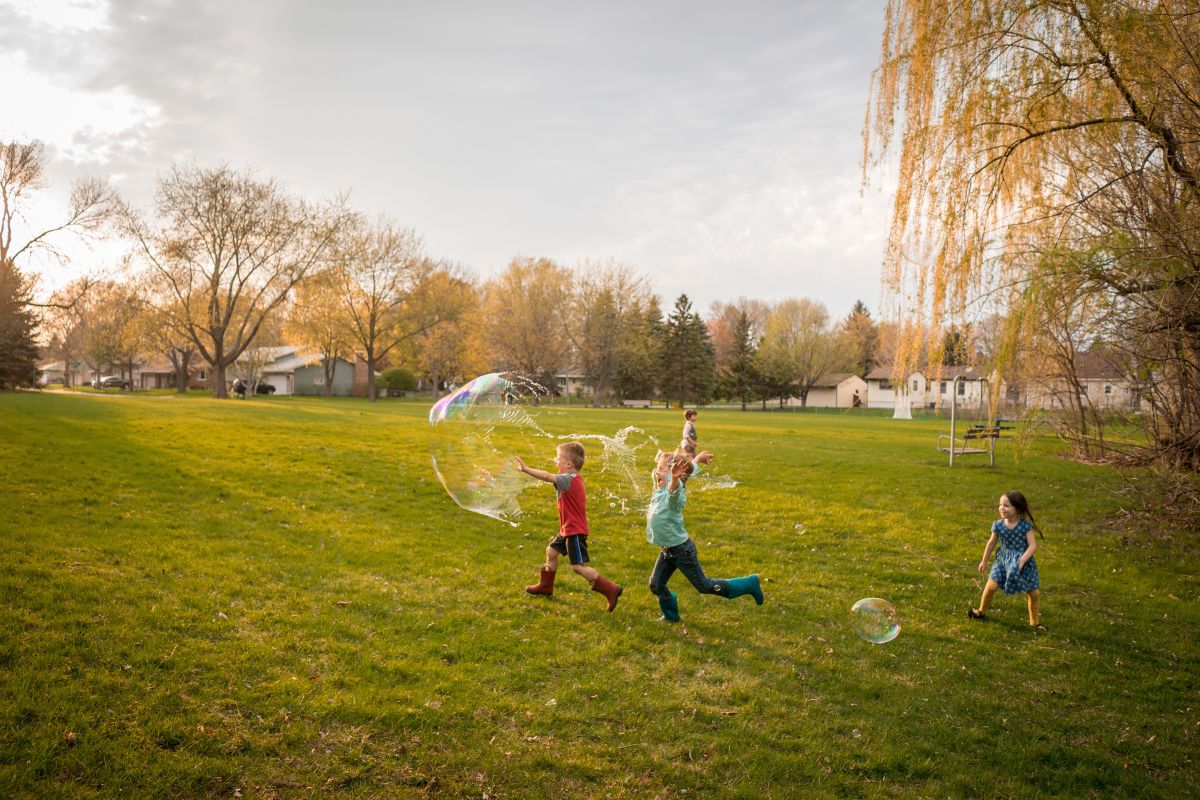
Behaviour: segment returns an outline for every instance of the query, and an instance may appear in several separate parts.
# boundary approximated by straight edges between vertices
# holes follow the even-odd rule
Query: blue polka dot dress
[[[1022,570],[1018,571],[1020,557],[1028,547],[1027,534],[1032,528],[1032,523],[1023,517],[1014,528],[1008,528],[1002,519],[994,521],[992,532],[999,537],[1000,545],[989,577],[996,582],[1004,593],[1009,595],[1023,593],[1040,588],[1038,569],[1035,558],[1031,557]]]

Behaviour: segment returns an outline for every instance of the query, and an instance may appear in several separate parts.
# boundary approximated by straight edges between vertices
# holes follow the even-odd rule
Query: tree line
[[[162,354],[176,371],[176,386],[184,390],[195,365],[206,365],[215,397],[226,397],[229,370],[252,359],[266,345],[295,344],[320,355],[330,374],[339,359],[367,361],[368,395],[375,398],[374,374],[384,366],[402,366],[435,388],[489,371],[515,370],[555,388],[558,376],[569,372],[590,387],[592,403],[656,398],[689,405],[728,397],[747,402],[804,398],[817,380],[830,370],[866,374],[880,353],[880,326],[860,301],[843,320],[834,321],[823,304],[809,299],[715,303],[706,321],[683,294],[666,313],[644,277],[627,265],[590,261],[569,267],[546,258],[514,257],[495,279],[479,280],[454,263],[428,255],[418,234],[387,218],[370,219],[336,199],[320,203],[304,201],[273,180],[227,167],[174,166],[160,178],[150,211],[133,209],[99,181],[80,184],[68,219],[14,246],[14,220],[44,177],[44,152],[39,144],[6,143],[0,190],[6,198],[0,228],[0,308],[4,308],[0,380],[5,387],[30,386],[36,379],[35,333],[40,327],[41,354],[67,362],[85,362],[128,376],[147,354]],[[33,303],[31,283],[17,263],[39,249],[54,253],[56,234],[93,234],[103,225],[113,226],[131,245],[120,279],[79,278],[54,293],[47,304]]]

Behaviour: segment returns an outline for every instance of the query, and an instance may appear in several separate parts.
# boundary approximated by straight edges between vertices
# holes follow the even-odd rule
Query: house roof
[[[987,380],[987,375],[982,367],[963,365],[947,365],[939,367],[935,365],[925,365],[908,372],[909,376],[919,374],[932,380],[936,375],[942,380],[952,380],[960,377],[966,380]],[[865,376],[867,380],[886,380],[892,378],[892,371],[890,366],[882,366],[874,369]]]
[[[946,365],[939,368],[934,367],[923,373],[932,378],[937,375],[942,380],[951,380],[958,378],[975,381],[986,380],[987,376],[982,367],[963,365]]]
[[[814,382],[813,388],[826,388],[835,387],[847,380],[856,377],[853,373],[828,373],[823,375]]]
[[[1077,377],[1081,379],[1108,380],[1120,380],[1128,377],[1128,370],[1124,368],[1120,358],[1116,354],[1099,349],[1075,354],[1074,364]]]

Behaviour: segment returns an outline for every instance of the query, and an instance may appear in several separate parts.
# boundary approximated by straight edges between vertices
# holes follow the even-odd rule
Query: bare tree
[[[357,216],[339,239],[332,275],[345,306],[354,343],[363,353],[367,364],[369,400],[376,401],[375,371],[384,359],[410,341],[459,313],[458,295],[443,295],[444,284],[439,277],[451,269],[423,255],[421,241],[414,232],[385,219],[372,224]]]
[[[111,219],[116,203],[115,195],[105,181],[90,178],[77,181],[72,189],[68,208],[63,218],[45,229],[30,228],[26,223],[28,208],[38,201],[38,196],[46,187],[45,145],[37,141],[26,143],[0,141],[0,261],[20,268],[27,258],[38,254],[60,261],[65,257],[59,246],[65,236],[92,237]],[[79,296],[60,293],[56,306]],[[74,284],[81,294],[87,288],[87,281]],[[32,278],[36,279],[36,271],[26,268]]]
[[[252,343],[267,317],[282,305],[298,282],[321,264],[345,218],[339,202],[317,207],[286,193],[275,181],[261,179],[249,172],[238,173],[225,166],[210,168],[174,166],[159,182],[154,205],[159,224],[152,225],[130,209],[125,210],[124,221],[159,283],[160,293],[170,298],[163,310],[175,316],[174,323],[187,334],[211,369],[214,397],[227,398],[226,371]]]

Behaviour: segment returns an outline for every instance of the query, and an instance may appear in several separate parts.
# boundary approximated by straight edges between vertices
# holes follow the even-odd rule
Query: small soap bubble
[[[877,644],[888,643],[898,636],[901,628],[896,610],[889,602],[880,598],[865,598],[854,603],[851,609],[852,626],[859,637],[866,641]]]
[[[796,523],[794,527],[795,532],[802,535],[805,531],[805,525],[802,523]]]

